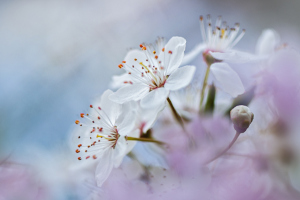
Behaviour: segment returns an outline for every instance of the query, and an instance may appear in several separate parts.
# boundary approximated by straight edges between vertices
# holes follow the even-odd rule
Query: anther
[[[90,105],[90,108],[93,108],[93,105]]]
[[[78,147],[80,148],[82,145],[83,144],[79,144]]]
[[[126,61],[122,61],[122,63],[126,63]]]
[[[166,51],[165,50],[165,48],[162,48],[162,52]]]
[[[156,51],[153,51],[153,54],[156,54]]]
[[[144,47],[142,46],[144,45],[140,44],[140,48]]]
[[[170,54],[172,54],[172,51],[167,52]]]
[[[122,66],[124,65],[120,64],[118,66],[120,69],[124,67]]]
[[[93,159],[97,159],[96,155],[93,155]]]
[[[81,121],[77,120],[76,119],[75,124],[79,124],[80,122]]]
[[[78,160],[81,160],[81,157],[78,157]]]
[[[147,49],[144,45],[142,48],[142,50],[146,50]]]
[[[80,114],[81,118],[84,118],[84,113],[82,113]]]
[[[81,151],[78,149],[77,148],[75,152],[78,153]]]

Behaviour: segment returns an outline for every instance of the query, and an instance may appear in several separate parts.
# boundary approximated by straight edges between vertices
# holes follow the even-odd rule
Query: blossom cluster
[[[93,188],[93,198],[106,199],[256,199],[300,199],[299,164],[299,148],[297,142],[300,138],[298,133],[300,114],[300,84],[298,80],[300,73],[300,53],[281,42],[277,33],[270,29],[264,30],[257,43],[255,52],[239,51],[235,47],[245,34],[245,30],[240,30],[240,24],[231,27],[219,17],[213,25],[210,15],[205,19],[201,15],[200,20],[201,33],[203,42],[195,45],[194,49],[185,54],[186,40],[180,36],[173,37],[167,42],[160,37],[155,44],[140,44],[139,48],[130,50],[118,67],[126,73],[112,77],[111,89],[106,90],[90,107],[90,112],[81,113],[79,119],[74,122],[79,126],[73,135],[76,146],[74,150],[80,162],[98,163],[94,168],[97,187]],[[191,63],[197,63],[194,67]]]

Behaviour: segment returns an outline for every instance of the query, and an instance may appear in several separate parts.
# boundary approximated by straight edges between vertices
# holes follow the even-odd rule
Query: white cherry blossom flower
[[[120,75],[114,75],[110,84],[110,87],[114,89],[118,89],[123,86],[127,84],[133,84],[134,81],[131,75],[126,72]],[[160,50],[164,47],[166,42],[164,38],[160,37],[157,39],[154,47],[153,45],[152,47],[155,52],[160,52]]]
[[[186,40],[181,37],[172,37],[166,45],[158,51],[155,51],[151,45],[140,45],[141,50],[133,50],[129,51],[124,60],[118,67],[125,69],[128,74],[131,75],[133,84],[129,84],[122,87],[109,97],[114,102],[121,104],[131,100],[137,101],[141,99],[140,103],[143,108],[147,107],[148,108],[159,107],[164,104],[170,92],[184,87],[188,85],[192,79],[195,71],[195,66],[189,66],[179,67],[183,58],[186,44]]]
[[[101,100],[94,105],[90,105],[93,111],[89,114],[81,113],[81,117],[87,119],[85,125],[78,120],[74,122],[85,128],[78,137],[80,143],[76,152],[77,153],[85,154],[84,157],[78,157],[78,160],[87,159],[100,159],[96,170],[96,177],[98,186],[101,186],[108,177],[113,167],[117,168],[121,163],[125,155],[134,148],[135,142],[133,141],[126,141],[126,136],[137,137],[139,136],[139,130],[134,129],[135,121],[135,113],[132,109],[130,103],[121,105],[111,101],[108,97],[112,94],[112,90],[106,90],[101,97]]]
[[[190,52],[185,56],[182,62],[184,64],[191,62],[195,57],[202,53],[204,60],[208,63],[207,59],[211,59],[208,64],[214,80],[215,84],[225,92],[229,94],[233,97],[237,96],[245,91],[243,84],[239,76],[230,66],[227,62],[232,63],[242,63],[251,61],[258,60],[257,56],[248,53],[235,50],[233,48],[242,38],[245,34],[245,30],[240,31],[240,26],[237,22],[234,27],[230,28],[226,23],[227,22],[222,22],[222,18],[219,16],[214,27],[213,28],[210,16],[208,14],[207,19],[207,27],[205,27],[204,20],[202,16],[200,18],[200,24],[203,42],[198,45]]]

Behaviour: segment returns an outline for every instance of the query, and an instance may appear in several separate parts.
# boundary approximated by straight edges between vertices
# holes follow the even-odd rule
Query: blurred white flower
[[[132,50],[128,52],[123,63],[119,65],[120,68],[124,68],[128,74],[132,76],[133,83],[123,87],[110,96],[111,100],[121,104],[128,101],[132,100],[136,101],[141,99],[141,107],[148,108],[159,107],[164,104],[169,94],[170,90],[177,90],[188,85],[192,79],[195,71],[195,66],[187,66],[179,68],[183,57],[186,43],[186,39],[179,37],[172,37],[163,49],[162,47],[159,52],[156,52],[151,45],[139,45],[143,50]]]
[[[192,51],[185,55],[182,62],[183,65],[188,63],[194,60],[201,52],[205,62],[209,65],[210,70],[212,73],[214,79],[215,85],[233,97],[235,97],[241,94],[245,91],[243,84],[238,74],[232,69],[228,63],[244,63],[249,62],[258,61],[262,58],[260,56],[254,55],[236,50],[232,48],[241,40],[245,33],[244,29],[239,35],[240,26],[237,22],[233,28],[231,28],[225,23],[227,22],[222,22],[222,18],[219,16],[213,29],[210,16],[208,14],[207,19],[207,27],[205,27],[204,20],[202,16],[200,16],[200,24],[203,42],[197,45]]]
[[[135,113],[132,109],[131,104],[125,104],[121,105],[111,101],[108,97],[112,94],[112,90],[106,90],[101,97],[100,102],[97,102],[98,107],[90,106],[94,111],[92,114],[87,114],[81,113],[81,117],[88,119],[87,124],[83,124],[76,120],[75,123],[81,126],[87,126],[90,131],[84,131],[78,137],[82,142],[78,145],[79,149],[76,150],[77,153],[84,152],[86,153],[85,159],[91,158],[95,159],[99,158],[99,162],[96,171],[96,177],[98,186],[101,186],[108,177],[113,167],[119,167],[125,155],[134,147],[135,143],[134,141],[126,141],[125,136],[137,137],[139,134],[139,130],[134,130],[135,120]],[[80,160],[83,158],[79,157],[77,158]]]
[[[256,47],[256,54],[259,55],[269,55],[274,52],[276,48],[280,41],[280,37],[278,33],[275,30],[271,29],[264,29],[257,42]]]

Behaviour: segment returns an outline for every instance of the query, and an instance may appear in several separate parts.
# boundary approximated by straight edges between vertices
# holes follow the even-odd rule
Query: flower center
[[[205,26],[204,20],[203,16],[200,16],[200,24],[203,41],[206,43],[208,48],[214,51],[221,51],[232,48],[233,47],[237,44],[244,35],[245,33],[245,29],[243,29],[241,33],[238,35],[240,28],[239,22],[238,24],[237,22],[233,28],[231,28],[227,25],[225,21],[222,22],[222,18],[220,16],[216,21],[214,29],[212,26],[210,15],[208,15],[207,18],[207,26]]]

